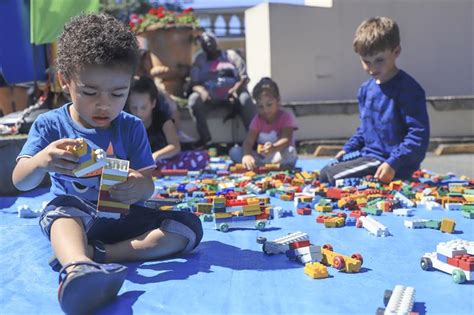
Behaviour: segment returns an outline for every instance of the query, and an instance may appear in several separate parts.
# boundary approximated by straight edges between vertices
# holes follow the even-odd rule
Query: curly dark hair
[[[132,31],[124,24],[110,15],[102,13],[98,14],[86,14],[74,17],[65,25],[62,33],[58,38],[57,61],[57,70],[68,79],[69,79],[85,67],[90,65],[105,66],[117,66],[130,68],[130,74],[132,75],[137,65],[139,56],[138,45],[135,37]]]

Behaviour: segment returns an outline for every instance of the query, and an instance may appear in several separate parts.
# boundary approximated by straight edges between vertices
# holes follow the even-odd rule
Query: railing
[[[200,21],[202,27],[209,31],[211,31],[219,37],[245,38],[245,33],[244,12],[247,7],[237,7],[235,8],[204,9],[200,9],[195,11]]]

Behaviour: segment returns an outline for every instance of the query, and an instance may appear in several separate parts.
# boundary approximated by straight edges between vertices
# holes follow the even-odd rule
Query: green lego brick
[[[470,213],[474,212],[474,204],[463,204],[461,207],[461,211],[472,212]]]
[[[382,211],[383,210],[375,208],[369,207],[363,207],[362,210],[363,211],[367,213],[368,214],[379,216],[381,215]]]
[[[431,220],[426,223],[426,228],[436,229],[439,230],[440,228],[441,222],[437,220]]]

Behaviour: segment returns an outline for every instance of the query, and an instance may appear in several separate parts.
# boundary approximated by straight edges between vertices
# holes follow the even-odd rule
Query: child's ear
[[[152,109],[154,109],[155,108],[157,104],[157,100],[155,99],[152,104]]]
[[[395,48],[394,49],[394,53],[397,58],[400,54],[401,52],[401,46],[399,45]]]
[[[70,94],[69,87],[69,83],[70,83],[61,72],[58,72],[58,76],[60,84],[62,89],[65,93]]]

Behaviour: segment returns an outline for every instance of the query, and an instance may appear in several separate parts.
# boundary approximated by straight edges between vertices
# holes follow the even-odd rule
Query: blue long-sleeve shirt
[[[378,85],[375,80],[371,79],[363,83],[359,90],[358,97],[360,116],[360,125],[355,133],[344,146],[342,150],[349,152],[360,150],[363,156],[373,157],[389,164],[396,172],[396,178],[408,178],[414,171],[418,169],[425,156],[429,142],[429,120],[427,110],[425,93],[422,87],[410,76],[405,72],[401,70],[390,80]]]

